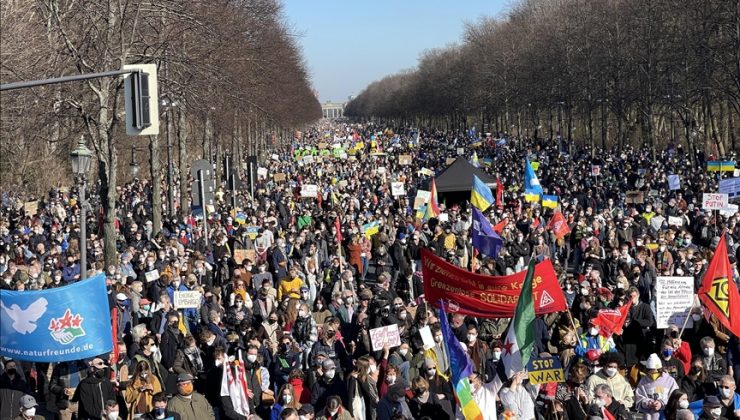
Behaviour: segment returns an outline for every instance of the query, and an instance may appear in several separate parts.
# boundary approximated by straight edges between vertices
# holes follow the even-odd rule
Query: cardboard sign
[[[244,263],[244,261],[248,260],[254,263],[256,260],[256,254],[255,250],[251,249],[238,249],[234,251],[234,259],[236,264],[240,264]]]
[[[32,201],[24,203],[23,208],[26,215],[34,215],[36,214],[38,210],[39,202],[37,199],[36,201]]]
[[[273,180],[276,182],[284,182],[286,179],[286,174],[282,173],[277,173],[273,175]]]
[[[447,158],[446,161],[446,165],[448,166],[452,164],[456,161],[456,158]]]
[[[145,276],[147,283],[154,281],[160,278],[160,274],[159,273],[156,269],[145,273]]]
[[[306,164],[310,164],[314,163],[314,156],[312,155],[307,155],[303,156],[303,163]]]
[[[404,196],[406,193],[403,182],[392,182],[391,184],[392,196],[396,197],[399,196]]]
[[[679,217],[669,216],[668,219],[668,225],[678,226],[679,227],[683,226],[684,222],[683,218]]]
[[[644,203],[644,193],[641,191],[626,191],[625,203],[630,204],[640,204]]]
[[[257,171],[257,178],[260,179],[266,179],[268,174],[268,172],[267,168],[260,167]]]
[[[552,357],[550,358],[540,358],[530,359],[527,368],[530,383],[534,385],[555,382],[565,382],[565,377],[561,362],[558,357]]]
[[[424,167],[422,169],[418,171],[418,175],[419,174],[427,176],[433,176],[434,174],[434,173],[431,169]]]
[[[369,332],[373,351],[378,351],[383,349],[386,344],[391,348],[398,346],[401,344],[400,336],[397,323],[388,326],[371,329]]]
[[[422,339],[423,344],[423,348],[426,350],[433,348],[436,344],[432,335],[430,326],[427,325],[420,329],[419,330],[420,335]]]
[[[200,292],[196,291],[174,291],[174,305],[175,309],[199,308],[201,304],[202,298]]]
[[[658,276],[656,282],[656,310],[657,314],[656,318],[657,328],[666,328],[671,324],[681,327],[686,320],[693,305],[694,301],[694,277],[668,277]],[[693,320],[689,316],[687,327],[693,327]]]
[[[680,176],[678,175],[672,174],[674,175],[668,175],[667,177],[667,181],[669,189],[670,190],[676,190],[680,189]]]
[[[326,149],[328,146],[328,144],[324,142],[321,142],[317,144],[318,149]]]
[[[318,186],[314,184],[304,184],[301,189],[301,197],[304,198],[317,198],[318,194]]]
[[[702,208],[706,210],[720,210],[726,208],[728,205],[728,195],[720,193],[703,193],[702,198]]]
[[[399,163],[399,165],[410,165],[412,161],[412,159],[411,155],[399,155],[398,161]]]
[[[421,190],[417,190],[417,195],[414,202],[414,209],[418,209],[420,208],[428,202],[431,196],[431,192],[429,191]]]

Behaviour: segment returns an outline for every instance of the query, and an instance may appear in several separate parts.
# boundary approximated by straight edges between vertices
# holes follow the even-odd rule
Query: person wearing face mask
[[[161,363],[167,370],[171,372],[175,362],[177,351],[182,345],[184,337],[183,333],[179,330],[179,314],[174,311],[167,313],[167,325],[164,331],[161,335],[159,349],[161,356]]]
[[[490,357],[488,345],[478,338],[478,328],[474,325],[470,324],[467,328],[467,340],[466,342],[469,356],[473,364],[473,370],[484,372],[486,360]]]
[[[215,417],[211,406],[203,395],[194,391],[193,384],[193,376],[186,374],[180,374],[177,378],[177,394],[171,398],[167,405],[167,410],[179,414],[182,420],[213,420]]]
[[[681,410],[689,409],[690,402],[687,393],[681,390],[682,389],[677,389],[672,392],[667,402],[665,411],[662,413],[664,414],[663,418],[670,419],[674,419],[677,417],[677,413]]]
[[[378,404],[377,416],[377,420],[389,420],[400,417],[393,417],[399,414],[405,417],[401,417],[402,418],[409,419],[414,418],[406,400],[406,393],[404,387],[400,384],[395,384],[390,386],[386,395],[381,398]]]
[[[440,399],[434,394],[429,391],[429,383],[422,377],[415,377],[412,382],[412,387],[413,397],[408,402],[409,408],[414,418],[421,418],[425,416],[437,419],[453,419],[454,417],[452,413],[449,401]]]
[[[674,340],[667,336],[662,343],[660,356],[661,356],[664,371],[673,377],[678,382],[685,374],[683,363],[675,358],[676,351],[674,347]]]
[[[307,304],[301,302],[298,311],[297,317],[293,324],[291,334],[303,355],[302,359],[304,367],[308,367],[310,358],[310,351],[314,344],[318,339],[318,330],[317,325],[312,317]]]
[[[345,382],[341,376],[341,373],[332,359],[327,359],[323,361],[319,372],[320,376],[311,387],[311,404],[315,407],[327,407],[330,396],[338,396],[342,405],[346,407],[348,399],[347,392],[347,387]]]
[[[133,420],[135,416],[145,414],[153,409],[153,395],[162,391],[162,386],[156,376],[152,375],[148,362],[142,361],[136,365],[133,375],[124,393],[124,397],[128,410],[128,420]]]
[[[590,403],[595,403],[595,389],[598,384],[607,384],[612,391],[612,396],[626,407],[631,408],[634,404],[634,392],[630,384],[624,376],[620,373],[619,368],[624,364],[624,360],[621,354],[616,352],[609,352],[601,355],[599,359],[599,365],[604,368],[588,377],[586,384],[587,393]]]
[[[105,401],[111,400],[115,401],[115,393],[113,384],[106,376],[106,367],[103,360],[99,358],[95,358],[90,363],[90,375],[81,380],[70,401],[78,403],[78,418],[83,419],[93,419],[98,420],[102,419],[101,414]]]
[[[167,408],[168,399],[166,394],[162,392],[153,395],[153,404],[154,408],[149,412],[140,417],[144,420],[163,420],[167,419],[176,420],[181,420],[179,414],[174,412],[168,411]]]
[[[736,393],[737,385],[731,375],[725,375],[717,382],[717,388],[718,392],[717,396],[720,401],[722,410],[721,416],[730,420],[736,420],[740,419],[740,394]]]
[[[598,414],[602,414],[600,410],[605,410],[616,420],[631,420],[633,417],[625,407],[625,406],[615,399],[613,397],[612,392],[608,385],[604,384],[599,384],[595,390],[595,404],[599,411]]]
[[[616,347],[611,337],[607,338],[600,334],[600,326],[596,325],[596,318],[594,318],[589,321],[589,329],[581,335],[575,348],[575,354],[584,359],[590,350],[595,350],[599,352],[599,354],[616,351]]]
[[[667,373],[663,369],[662,363],[660,358],[657,354],[653,353],[642,364],[644,365],[646,374],[640,379],[635,391],[635,406],[638,412],[643,413],[646,419],[657,420],[661,417],[661,413],[665,410],[668,399],[671,393],[678,388],[676,381]]]
[[[285,384],[279,388],[277,401],[272,407],[270,418],[273,419],[280,419],[283,412],[287,409],[291,409],[298,410],[301,406],[296,395],[294,388],[289,384]]]
[[[54,401],[60,420],[71,420],[74,413],[77,413],[77,404],[70,402],[70,398],[74,395],[75,389],[79,384],[81,380],[85,378],[89,372],[88,367],[84,362],[79,360],[75,361],[64,362],[56,364],[52,372],[51,378],[49,382],[49,392]],[[121,372],[125,371],[128,372],[128,368],[122,368]],[[119,359],[124,359],[123,354]]]
[[[454,395],[450,381],[439,374],[437,362],[430,358],[426,358],[424,362],[424,368],[423,372],[420,372],[419,376],[423,377],[428,381],[430,392],[434,393],[441,399],[449,400],[453,410],[455,409],[454,400]]]
[[[627,319],[624,325],[623,339],[625,350],[626,361],[627,365],[634,365],[641,359],[647,358],[650,347],[644,344],[652,342],[653,334],[651,328],[655,321],[653,312],[650,307],[650,305],[641,299],[640,290],[636,287],[631,287],[628,291],[628,295],[632,302]]]
[[[333,395],[328,398],[325,408],[318,413],[315,418],[318,420],[353,420],[353,418],[349,411],[343,403],[339,396]]]
[[[722,377],[728,373],[727,363],[723,356],[716,353],[716,345],[714,339],[708,336],[700,339],[700,347],[703,353],[703,364],[708,380],[716,382]]]
[[[19,399],[20,410],[20,414],[16,417],[14,417],[14,420],[44,420],[43,416],[36,414],[38,405],[34,397],[30,395],[24,395]]]
[[[722,405],[718,397],[712,395],[705,397],[702,403],[702,410],[701,415],[697,418],[700,420],[728,420],[722,416]]]
[[[196,377],[196,385],[198,384],[197,380],[203,377],[205,372],[203,359],[204,355],[198,347],[195,339],[191,334],[183,338],[183,348],[178,349],[175,358],[173,366],[173,373],[178,374],[186,373]]]

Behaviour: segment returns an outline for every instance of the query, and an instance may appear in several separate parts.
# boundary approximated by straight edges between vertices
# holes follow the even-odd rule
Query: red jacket
[[[692,353],[690,348],[687,342],[683,341],[682,342],[681,346],[675,351],[674,358],[678,360],[683,364],[685,373],[688,374],[692,357]]]

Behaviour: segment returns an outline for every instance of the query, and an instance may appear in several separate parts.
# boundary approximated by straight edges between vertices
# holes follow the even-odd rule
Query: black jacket
[[[108,379],[89,376],[80,382],[71,400],[73,402],[78,402],[78,418],[83,419],[101,419],[101,415],[104,410],[105,401],[110,400],[115,400],[115,394],[113,385]]]
[[[408,405],[413,416],[417,419],[427,416],[434,419],[454,419],[451,406],[449,400],[442,400],[437,397],[437,395],[430,392],[428,400],[424,403],[420,402],[417,397],[409,400]]]

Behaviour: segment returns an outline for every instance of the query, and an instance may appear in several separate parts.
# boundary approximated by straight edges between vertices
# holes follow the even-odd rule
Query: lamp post
[[[79,186],[80,202],[80,280],[86,279],[87,275],[87,252],[86,223],[87,205],[85,192],[86,188],[86,175],[90,168],[93,156],[93,152],[86,147],[84,136],[81,135],[77,148],[70,153],[70,160],[73,173]]]
[[[172,100],[167,97],[163,97],[160,101],[160,104],[164,110],[166,121],[167,160],[168,162],[167,176],[168,192],[168,218],[172,218],[174,214],[174,179],[173,172],[172,147],[172,142],[170,128],[170,112],[171,108],[179,106],[176,100]]]
[[[140,170],[140,166],[136,160],[136,152],[137,150],[135,146],[131,146],[131,161],[129,164],[129,171],[133,179],[137,178],[138,174]]]

